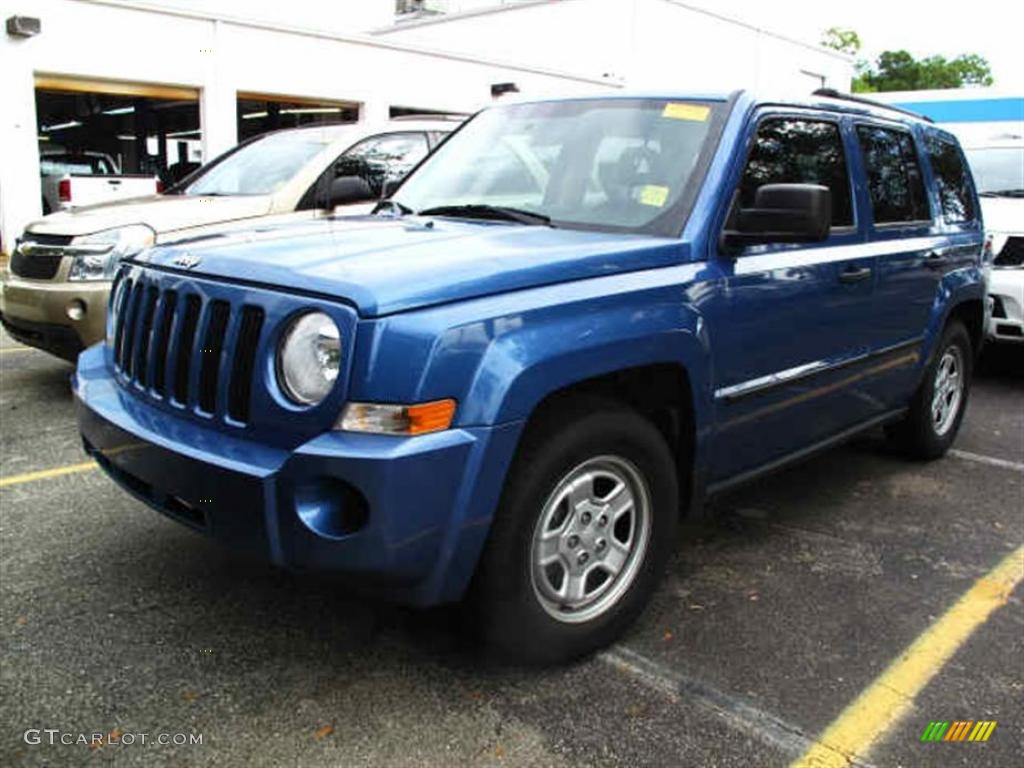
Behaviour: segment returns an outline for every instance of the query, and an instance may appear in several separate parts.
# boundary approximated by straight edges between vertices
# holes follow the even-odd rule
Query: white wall
[[[362,117],[386,119],[390,105],[470,112],[490,102],[490,84],[514,80],[525,95],[544,96],[587,92],[611,86],[596,79],[562,73],[535,65],[524,66],[479,56],[461,56],[418,48],[405,43],[315,29],[244,22],[201,13],[112,0],[0,0],[0,18],[26,14],[42,19],[42,34],[25,41],[0,34],[0,231],[6,249],[27,223],[41,215],[33,76],[45,74],[193,87],[199,89],[205,158],[211,158],[236,144],[236,93],[242,91],[361,103]]]
[[[803,42],[671,0],[551,0],[473,9],[466,13],[409,22],[377,31],[380,38],[468,53],[511,57],[542,66],[620,80],[630,89],[675,89],[714,91],[746,88],[807,94],[822,84],[847,91],[853,75],[852,58],[812,43]]]
[[[485,55],[508,60],[524,61],[539,66],[597,76],[608,74],[622,78],[631,46],[623,44],[623,34],[631,29],[634,0],[563,0],[559,2],[528,2],[500,6],[496,3],[485,4],[479,13],[475,7],[468,14],[442,16],[404,23],[377,32],[381,39],[476,55]]]
[[[295,26],[314,26],[325,31],[358,33],[392,23],[395,15],[395,0],[288,0],[284,2],[280,0],[143,0],[135,4],[158,8],[207,13],[223,17],[242,17],[248,20]]]

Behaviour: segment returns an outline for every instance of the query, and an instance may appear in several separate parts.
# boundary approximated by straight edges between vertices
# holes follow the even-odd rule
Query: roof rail
[[[857,103],[889,110],[917,118],[931,123],[935,122],[930,117],[900,107],[847,93],[843,93],[831,88],[820,88],[812,92],[812,96],[817,96],[830,98]]]

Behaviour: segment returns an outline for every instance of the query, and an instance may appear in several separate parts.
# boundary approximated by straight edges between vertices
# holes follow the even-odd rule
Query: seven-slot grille
[[[116,368],[124,378],[152,394],[209,415],[225,415],[232,421],[245,424],[249,421],[252,384],[256,353],[264,318],[263,308],[250,305],[235,306],[224,300],[205,300],[186,290],[165,290],[143,277],[133,280],[126,277],[117,285],[113,350]],[[227,387],[221,387],[223,377],[227,377]]]

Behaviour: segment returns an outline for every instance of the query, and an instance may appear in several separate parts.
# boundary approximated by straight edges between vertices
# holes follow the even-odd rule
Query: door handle
[[[870,267],[848,267],[839,274],[839,281],[845,284],[850,284],[859,282],[870,278],[872,271]]]
[[[948,259],[937,252],[930,252],[926,257],[924,263],[927,268],[932,269],[941,269],[945,267],[948,261]]]

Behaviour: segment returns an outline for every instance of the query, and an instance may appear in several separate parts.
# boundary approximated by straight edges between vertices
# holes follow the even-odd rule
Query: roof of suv
[[[571,100],[668,99],[703,101],[737,101],[749,106],[776,105],[863,115],[896,121],[933,124],[929,118],[898,107],[871,100],[854,94],[846,94],[830,89],[821,89],[806,96],[795,96],[791,94],[775,96],[744,90],[729,92],[665,92],[631,92],[599,93],[569,97],[565,99],[525,99],[508,100],[508,104],[542,103],[552,101]]]

